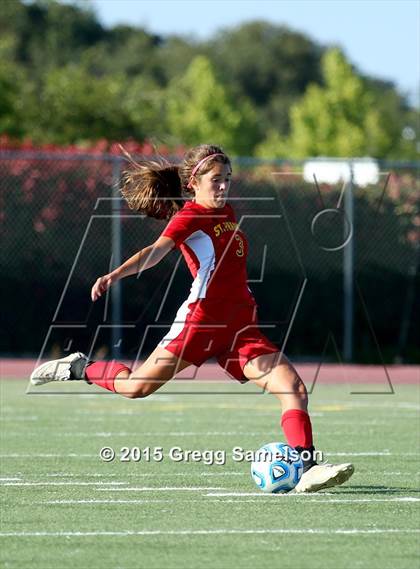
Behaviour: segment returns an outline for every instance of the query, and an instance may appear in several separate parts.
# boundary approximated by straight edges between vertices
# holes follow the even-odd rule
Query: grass
[[[133,401],[97,392],[95,386],[87,387],[89,396],[66,394],[67,385],[53,386],[62,396],[44,394],[39,387],[37,396],[25,394],[27,382],[3,380],[0,385],[2,392],[1,484],[3,497],[0,548],[3,568],[41,567],[45,569],[86,568],[92,569],[171,568],[279,567],[283,569],[414,568],[419,561],[419,392],[415,386],[395,386],[396,394],[351,395],[349,385],[317,386],[311,400],[312,419],[317,445],[330,461],[354,462],[357,472],[345,486],[316,494],[273,496],[259,492],[249,475],[249,463],[231,460],[234,446],[255,450],[265,443],[284,439],[279,427],[279,408],[273,396],[259,394],[250,387],[232,384],[227,395],[222,384],[195,386],[195,395],[187,394],[182,384],[170,384],[150,399]],[[210,465],[199,462],[173,462],[167,454],[174,446],[184,449],[214,449],[226,451],[226,465]],[[121,447],[164,447],[163,461],[120,462]],[[107,464],[99,458],[99,449],[105,446],[113,447],[118,457]]]

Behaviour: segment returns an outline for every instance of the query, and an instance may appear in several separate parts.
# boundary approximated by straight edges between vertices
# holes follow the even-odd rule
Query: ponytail
[[[136,162],[128,152],[121,146],[119,146],[131,165],[131,168],[123,172],[121,192],[127,202],[130,209],[143,213],[150,217],[161,219],[169,219],[183,207],[185,199],[191,199],[195,192],[191,188],[192,178],[198,178],[212,169],[216,163],[228,164],[231,168],[230,159],[218,145],[199,145],[187,152],[180,166],[172,164],[162,157],[155,160]]]
[[[122,149],[132,167],[123,172],[121,192],[130,209],[145,214],[149,217],[160,219],[168,219],[181,209],[184,203],[182,187],[179,172],[179,166],[171,164],[163,158],[139,162],[134,161],[129,153]]]

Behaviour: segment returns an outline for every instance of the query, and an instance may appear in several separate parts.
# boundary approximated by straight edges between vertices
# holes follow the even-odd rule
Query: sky
[[[201,39],[210,37],[216,32],[251,20],[262,19],[275,24],[283,24],[297,31],[303,32],[322,45],[340,45],[350,61],[360,72],[382,79],[393,81],[401,93],[407,95],[412,104],[419,105],[420,67],[420,0],[204,0],[81,0],[92,5],[103,25],[110,26],[122,23],[145,27],[148,31],[164,35],[174,34]]]

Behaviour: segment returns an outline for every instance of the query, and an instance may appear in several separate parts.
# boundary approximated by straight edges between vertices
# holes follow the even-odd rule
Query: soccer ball
[[[287,493],[295,487],[301,478],[303,471],[303,462],[298,452],[293,448],[285,444],[273,442],[265,445],[258,450],[254,455],[254,459],[251,465],[251,475],[257,485],[263,492],[270,493]]]

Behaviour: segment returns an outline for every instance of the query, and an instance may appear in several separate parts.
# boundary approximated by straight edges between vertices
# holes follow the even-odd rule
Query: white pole
[[[353,163],[349,161],[350,177],[349,183],[344,194],[344,210],[348,225],[344,222],[344,240],[348,237],[348,231],[353,231],[353,235],[343,249],[343,282],[344,298],[343,327],[343,353],[344,361],[351,362],[353,358],[353,334],[354,322],[353,323],[354,312],[354,219]]]
[[[112,196],[111,205],[112,218],[111,233],[112,266],[117,268],[121,263],[121,196],[119,191],[120,187],[121,165],[120,158],[116,157],[112,159]],[[120,280],[111,287],[111,298],[112,304],[111,319],[112,323],[111,334],[111,354],[113,359],[120,360],[122,337],[122,329],[121,325],[122,313],[122,294]]]

